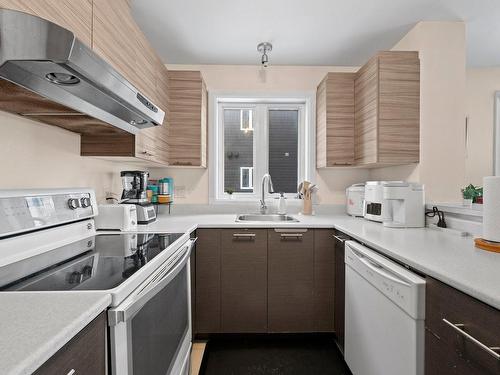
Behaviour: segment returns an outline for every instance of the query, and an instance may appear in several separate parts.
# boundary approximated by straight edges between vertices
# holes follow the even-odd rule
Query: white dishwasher
[[[425,307],[425,279],[362,245],[353,241],[347,241],[345,248],[346,277],[345,282],[345,360],[354,375],[422,375],[424,371],[424,329]]]

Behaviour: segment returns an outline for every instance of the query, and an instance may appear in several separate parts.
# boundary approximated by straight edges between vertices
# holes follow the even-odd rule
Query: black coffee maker
[[[121,200],[121,204],[132,204],[136,205],[137,215],[137,224],[147,224],[156,220],[156,212],[153,204],[148,201],[147,196],[147,188],[149,176],[149,172],[145,171],[122,171],[121,174],[123,189]]]

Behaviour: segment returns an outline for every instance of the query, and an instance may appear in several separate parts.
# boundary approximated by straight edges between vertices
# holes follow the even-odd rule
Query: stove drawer
[[[89,324],[46,362],[33,374],[38,375],[51,375],[56,374],[67,375],[104,375],[106,372],[106,351],[105,347],[107,326],[106,321],[106,313],[103,312]]]

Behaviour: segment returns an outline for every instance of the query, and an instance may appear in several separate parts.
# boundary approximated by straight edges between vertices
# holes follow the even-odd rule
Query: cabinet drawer
[[[46,362],[34,373],[37,375],[50,375],[59,374],[64,375],[68,374],[83,375],[97,375],[106,373],[106,353],[105,349],[106,335],[106,313],[103,312],[90,323]]]
[[[500,361],[485,347],[498,348],[492,351],[500,354],[500,315],[500,311],[434,279],[428,277],[426,292],[426,323],[427,329],[439,338],[442,346],[443,344],[471,368],[476,369],[482,374],[500,374]],[[428,351],[428,361],[432,361],[437,354]]]
[[[425,363],[425,374],[428,375],[483,375],[488,373],[481,369],[474,368],[469,365],[466,360],[461,357],[452,347],[445,343],[427,329],[425,335],[425,346],[426,350]]]

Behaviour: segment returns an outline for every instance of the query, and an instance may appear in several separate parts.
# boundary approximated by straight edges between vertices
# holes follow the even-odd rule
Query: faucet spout
[[[268,210],[268,208],[265,201],[265,191],[266,181],[269,193],[274,193],[273,183],[272,182],[271,176],[268,172],[263,176],[262,180],[261,191],[260,210],[262,214],[266,214]]]

